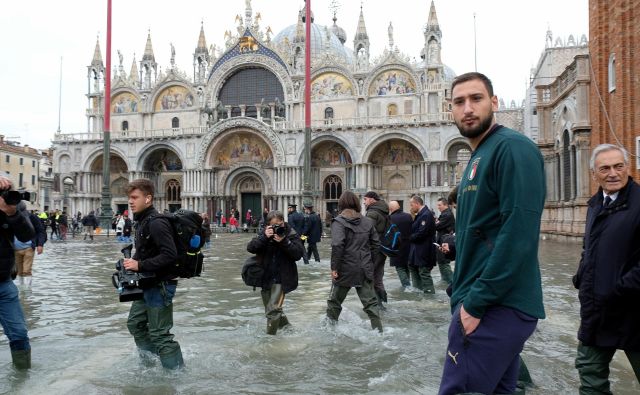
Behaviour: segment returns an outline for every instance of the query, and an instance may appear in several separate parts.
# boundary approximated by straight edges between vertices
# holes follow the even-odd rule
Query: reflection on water
[[[324,317],[330,287],[328,241],[320,242],[321,264],[299,265],[300,288],[286,297],[285,310],[293,326],[273,337],[265,335],[266,322],[259,294],[241,282],[240,269],[245,257],[246,235],[219,235],[207,253],[205,272],[203,278],[181,281],[175,301],[175,333],[182,346],[187,369],[184,373],[167,373],[159,365],[141,366],[125,324],[130,303],[119,303],[110,279],[122,245],[111,240],[51,242],[46,245],[46,254],[35,259],[33,290],[21,292],[33,346],[33,369],[25,374],[16,373],[11,367],[6,337],[0,343],[0,375],[8,378],[0,382],[0,393],[108,394],[243,393],[249,394],[286,393],[339,394],[343,393],[432,394],[437,392],[441,374],[450,312],[447,298],[441,286],[436,297],[425,298],[417,293],[402,291],[395,272],[387,266],[386,281],[390,302],[383,316],[384,334],[373,331],[354,291],[348,296],[338,326],[325,326]],[[541,245],[541,260],[547,316],[525,347],[524,357],[538,386],[528,394],[577,393],[577,378],[574,363],[579,304],[570,280],[578,261],[580,245],[545,241]],[[639,393],[640,388],[625,357],[619,353],[612,364],[613,391],[617,394]]]

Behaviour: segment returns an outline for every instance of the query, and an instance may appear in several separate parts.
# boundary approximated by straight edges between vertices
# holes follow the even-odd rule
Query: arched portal
[[[463,175],[463,173],[466,168],[471,156],[471,149],[467,143],[459,142],[452,145],[447,152],[449,180],[449,185],[453,186],[458,185]]]
[[[334,218],[338,213],[338,200],[342,194],[343,188],[343,184],[342,180],[339,176],[332,174],[325,178],[323,185],[323,195],[325,202],[325,206],[326,212]]]
[[[262,181],[254,173],[244,173],[237,177],[237,180],[233,189],[236,193],[239,203],[239,209],[241,214],[241,222],[250,226],[257,226],[262,212],[262,206],[263,188]]]
[[[165,197],[167,201],[168,207],[170,212],[174,212],[181,208],[181,191],[182,189],[180,181],[176,179],[169,179],[165,184]]]
[[[148,172],[181,171],[183,167],[182,162],[178,155],[170,149],[164,148],[156,148],[148,154],[143,163],[142,170]]]
[[[372,171],[372,187],[378,190],[390,200],[397,200],[401,202],[409,195],[415,193],[415,189],[412,183],[413,175],[418,167],[425,159],[418,149],[411,142],[397,138],[392,138],[379,143],[371,152],[368,158],[368,162],[372,164],[371,173]]]

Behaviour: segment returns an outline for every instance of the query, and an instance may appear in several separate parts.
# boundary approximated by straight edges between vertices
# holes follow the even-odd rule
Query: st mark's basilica
[[[300,11],[297,21],[277,34],[261,26],[261,17],[246,0],[243,15],[236,18],[236,30],[226,32],[224,48],[207,47],[203,25],[194,40],[193,73],[178,69],[173,46],[169,67],[159,73],[150,31],[141,61],[134,60],[129,73],[125,72],[121,54],[112,79],[111,106],[111,187],[113,212],[122,212],[126,207],[125,188],[129,180],[142,177],[154,180],[157,189],[156,206],[161,210],[183,208],[212,213],[221,209],[228,215],[231,208],[258,213],[264,208],[285,210],[288,203],[301,204],[304,140],[304,10]],[[416,35],[425,39],[420,54],[405,55],[394,42],[393,25],[386,27],[389,39],[383,54],[371,54],[364,9],[360,11],[355,37],[350,40],[334,18],[326,27],[311,19],[312,187],[316,211],[323,215],[332,212],[342,191],[351,190],[359,194],[375,189],[387,200],[398,200],[408,211],[409,197],[417,193],[424,197],[430,208],[457,183],[470,155],[470,147],[459,134],[449,111],[450,86],[455,73],[441,61],[442,37],[433,1],[423,27],[416,27]],[[103,157],[102,138],[104,99],[104,66],[98,42],[88,72],[87,133],[55,135],[54,142],[54,208],[85,213],[100,207]]]

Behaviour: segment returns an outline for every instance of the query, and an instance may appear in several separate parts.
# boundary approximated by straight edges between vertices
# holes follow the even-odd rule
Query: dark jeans
[[[519,355],[525,342],[533,332],[537,324],[537,319],[514,309],[501,306],[494,306],[487,309],[476,330],[466,336],[460,317],[460,304],[454,311],[448,333],[449,344],[446,351],[444,368],[439,395],[450,395],[464,393],[499,394],[511,394],[515,392],[520,365]]]
[[[370,319],[372,328],[377,329],[382,333],[382,327],[377,299],[371,281],[365,280],[364,284],[360,287],[355,287],[358,295],[363,306],[363,309]],[[342,309],[342,304],[351,288],[349,287],[338,286],[334,284],[332,286],[330,295],[327,301],[327,315],[330,320],[337,321]]]
[[[137,346],[141,349],[161,356],[179,352],[180,348],[179,343],[173,340],[175,336],[169,332],[173,325],[173,307],[172,300],[176,291],[177,285],[162,283],[158,285],[144,290],[144,299],[133,301],[130,311],[127,323],[129,331],[133,336]]]
[[[21,305],[18,296],[18,289],[11,279],[0,282],[0,323],[2,326],[5,334],[9,340],[9,344],[12,351],[29,350],[30,346],[26,323]]]
[[[579,372],[580,382],[579,392],[581,395],[600,394],[611,394],[609,378],[609,365],[616,350],[615,348],[609,348],[583,345],[580,341],[577,350],[577,356],[575,362],[575,366]],[[631,364],[637,379],[640,381],[640,351],[625,351],[628,359]]]
[[[310,259],[313,252],[313,255],[316,262],[320,261],[319,253],[317,247],[317,243],[313,242],[308,242],[307,255],[307,259]]]

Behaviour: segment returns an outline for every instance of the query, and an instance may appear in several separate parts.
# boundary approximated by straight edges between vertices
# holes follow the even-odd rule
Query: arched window
[[[566,129],[563,134],[562,162],[563,176],[562,175],[563,197],[563,201],[569,201],[571,198],[571,169],[570,144],[569,132]]]
[[[123,131],[127,131],[129,126],[128,121],[123,121],[121,126],[121,130]]]
[[[331,124],[334,117],[334,112],[332,107],[327,107],[324,112],[325,124]]]
[[[616,54],[612,53],[609,58],[608,69],[608,86],[609,92],[613,92],[616,88],[616,72],[615,68],[616,62],[615,55]]]
[[[325,179],[324,188],[324,196],[325,200],[338,200],[342,192],[342,182],[341,178],[335,175],[330,175]]]
[[[180,127],[179,124],[180,124],[179,119],[178,117],[173,117],[171,122],[172,126],[170,127],[174,128],[178,128]]]
[[[255,106],[256,103],[280,103],[284,102],[284,92],[281,84],[275,74],[265,68],[255,67],[247,67],[236,72],[227,79],[219,93],[217,98],[223,105],[238,106],[243,104],[249,106]]]
[[[177,180],[173,179],[172,179],[167,182],[166,191],[166,195],[167,201],[172,202],[179,202],[181,199],[181,188],[180,184]]]
[[[394,116],[398,114],[398,108],[396,104],[389,104],[387,108],[387,115],[390,116]]]

